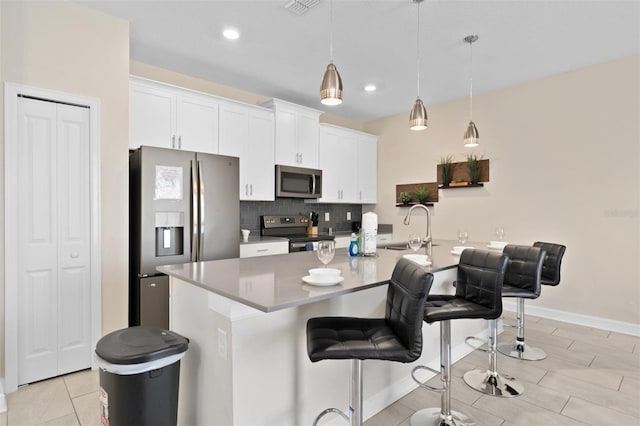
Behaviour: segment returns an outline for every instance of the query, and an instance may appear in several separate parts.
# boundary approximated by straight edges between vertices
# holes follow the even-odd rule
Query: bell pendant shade
[[[320,91],[321,99],[321,103],[325,105],[338,105],[342,103],[343,84],[339,72],[332,62],[328,64],[322,80]]]
[[[475,147],[479,145],[479,133],[474,122],[470,121],[464,135],[464,147]]]
[[[427,111],[420,98],[417,98],[413,107],[410,113],[410,129],[416,131],[423,130],[427,128]]]

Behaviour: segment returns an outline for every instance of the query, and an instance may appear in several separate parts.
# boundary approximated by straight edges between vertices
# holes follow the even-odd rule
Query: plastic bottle
[[[359,248],[356,235],[355,233],[352,233],[349,247],[348,251],[350,256],[358,256],[359,254]]]

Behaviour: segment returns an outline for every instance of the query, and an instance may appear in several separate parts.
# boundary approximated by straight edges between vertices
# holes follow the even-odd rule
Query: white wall
[[[483,94],[474,94],[474,119],[481,136],[481,146],[475,149],[463,148],[462,137],[469,120],[467,98],[428,108],[429,128],[421,133],[408,130],[409,98],[406,113],[367,123],[365,130],[379,135],[378,150],[378,203],[375,209],[381,223],[394,223],[394,239],[406,239],[410,229],[401,223],[407,209],[395,207],[395,184],[436,181],[436,166],[442,156],[454,154],[454,161],[464,161],[466,152],[478,152],[490,160],[490,182],[482,188],[440,190],[440,199],[433,209],[433,234],[435,238],[455,239],[457,228],[467,228],[471,240],[487,241],[493,239],[494,227],[505,226],[507,241],[519,244],[530,244],[538,240],[561,243],[567,246],[560,287],[545,287],[540,298],[531,303],[553,309],[640,324],[639,210],[640,120],[640,56],[635,56]],[[412,219],[411,229],[423,232],[426,220],[419,217]]]

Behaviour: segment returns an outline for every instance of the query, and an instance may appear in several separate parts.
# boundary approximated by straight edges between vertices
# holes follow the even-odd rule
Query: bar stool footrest
[[[341,410],[340,410],[336,408],[328,408],[323,411],[314,419],[313,426],[317,426],[317,423],[321,418],[327,414],[332,413],[336,413],[340,415],[342,417],[348,422],[350,421],[349,416]]]
[[[489,349],[485,349],[480,347],[481,346],[476,346],[470,343],[471,340],[480,342],[482,344],[487,344],[488,342],[487,340],[483,340],[478,338],[474,336],[469,336],[465,338],[465,344],[466,344],[475,350],[487,353],[491,352],[490,351]]]
[[[413,368],[411,372],[411,377],[419,386],[432,391],[437,392],[445,392],[446,390],[445,388],[441,388],[435,387],[428,385],[424,382],[420,381],[415,375],[417,370],[427,370],[436,374],[440,376],[441,372],[424,365],[420,365]]]
[[[498,352],[510,357],[522,360],[536,361],[545,359],[547,355],[542,349],[519,343],[520,342],[504,342],[497,345]]]
[[[449,415],[443,415],[440,408],[426,408],[418,411],[411,417],[410,422],[411,426],[479,426],[479,424],[469,417],[457,411],[451,411]]]

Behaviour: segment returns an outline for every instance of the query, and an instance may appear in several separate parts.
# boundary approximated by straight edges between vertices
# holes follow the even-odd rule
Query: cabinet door
[[[138,83],[130,83],[129,130],[129,148],[135,149],[142,145],[169,148],[175,147],[176,139],[176,97],[173,92]]]
[[[357,193],[358,203],[369,204],[375,204],[377,201],[377,138],[374,136],[358,136],[358,195]]]
[[[246,157],[240,158],[246,167],[240,169],[245,176],[245,182],[249,185],[248,190],[248,194],[244,197],[241,192],[241,199],[257,200],[262,201],[274,201],[275,191],[274,130],[274,118],[273,113],[266,111],[250,111],[248,122],[248,146]]]
[[[356,189],[356,155],[357,151],[354,137],[338,129],[330,127],[323,127],[320,131],[320,166],[323,171],[323,182],[322,197],[319,201],[339,203],[355,202]]]
[[[249,195],[249,185],[246,179],[246,160],[248,149],[248,140],[249,136],[248,129],[248,109],[239,105],[221,104],[219,111],[220,118],[219,127],[219,153],[223,155],[232,156],[240,158],[240,184],[239,189],[240,199],[243,200]]]
[[[296,126],[297,132],[297,150],[300,158],[299,167],[318,168],[319,142],[319,124],[317,116],[300,113],[297,116]]]
[[[178,114],[177,123],[177,148],[185,150],[217,154],[218,150],[218,103],[211,100],[183,95],[177,97],[177,110]]]
[[[289,110],[280,108],[276,110],[275,121],[275,135],[276,139],[275,152],[275,156],[276,164],[295,166],[300,166],[299,159],[299,153],[296,144],[296,112]]]

